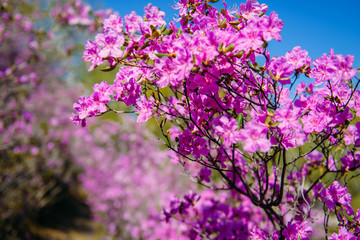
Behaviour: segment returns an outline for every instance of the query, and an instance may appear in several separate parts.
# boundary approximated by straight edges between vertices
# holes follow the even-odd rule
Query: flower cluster
[[[174,7],[179,10],[179,24],[163,22],[164,13],[151,5],[146,6],[143,18],[133,12],[123,18],[112,14],[104,23],[104,31],[86,42],[83,60],[91,62],[89,71],[103,64],[108,65],[103,71],[118,70],[113,84],[102,83],[94,86],[94,92],[88,97],[83,96],[73,105],[77,113],[73,121],[84,126],[87,118],[97,116],[111,111],[123,113],[112,108],[110,102],[121,102],[133,107],[138,116],[137,121],[144,122],[153,116],[156,120],[166,146],[177,154],[174,159],[183,165],[199,183],[215,190],[228,190],[228,199],[219,202],[214,195],[206,206],[215,211],[216,217],[207,217],[211,213],[197,209],[196,203],[199,197],[188,194],[184,201],[177,200],[170,202],[170,210],[165,210],[166,220],[174,218],[187,224],[190,238],[229,239],[246,239],[252,234],[254,239],[308,239],[313,231],[316,217],[314,205],[320,198],[326,198],[325,204],[331,212],[338,204],[350,211],[349,196],[339,185],[340,181],[348,182],[350,172],[359,170],[360,165],[358,161],[360,131],[356,116],[360,116],[359,97],[357,70],[352,66],[354,57],[335,54],[333,50],[313,61],[306,51],[297,46],[282,56],[272,56],[267,46],[272,39],[280,41],[283,22],[274,11],[267,15],[267,6],[251,0],[230,11],[224,1],[224,9],[219,10],[211,5],[211,1],[196,0],[188,1],[180,0]],[[250,216],[254,212],[251,208],[257,208],[263,217],[258,217],[257,226],[241,222],[242,218],[233,213],[238,205],[242,206],[253,205],[245,210]],[[313,80],[297,84],[295,97],[291,92],[301,74]],[[326,190],[321,190],[323,180],[330,177],[334,183]],[[358,235],[358,229],[343,225],[347,230]],[[231,230],[233,226],[241,226],[239,232]],[[329,222],[325,213],[325,230]]]
[[[234,196],[226,194],[216,194],[215,192],[208,190],[199,195],[193,192],[189,192],[182,200],[175,198],[170,201],[168,209],[164,210],[165,217],[168,222],[175,219],[179,222],[192,227],[187,229],[182,234],[188,238],[185,239],[200,239],[204,238],[211,239],[246,239],[250,236],[255,239],[258,234],[255,229],[259,229],[264,237],[269,237],[258,227],[258,223],[262,221],[265,218],[264,213],[257,208],[253,208],[252,203],[248,200],[243,201]],[[238,206],[231,206],[230,201],[240,201],[243,203]],[[270,225],[264,227],[268,230],[273,228]]]

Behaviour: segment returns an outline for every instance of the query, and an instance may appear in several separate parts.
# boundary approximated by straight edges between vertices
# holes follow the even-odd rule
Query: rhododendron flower
[[[274,80],[277,81],[278,81],[284,85],[286,84],[290,84],[290,77],[291,75],[294,71],[294,66],[288,63],[286,58],[284,57],[273,57],[270,62],[268,69],[269,74],[271,74]]]
[[[121,50],[121,47],[124,43],[124,37],[122,34],[118,34],[118,33],[111,29],[107,30],[109,31],[104,32],[104,34],[98,34],[96,37],[95,41],[101,48],[99,51],[98,55],[102,58],[106,58],[110,57],[117,58],[121,57],[123,54],[123,50]]]
[[[190,86],[194,89],[198,87],[200,87],[199,89],[199,93],[204,94],[210,94],[214,92],[218,92],[219,88],[219,87],[216,83],[217,79],[213,77],[208,74],[204,75],[206,76],[196,75],[195,76],[190,78],[191,80],[191,84]]]
[[[205,139],[200,137],[196,137],[193,143],[193,156],[196,158],[200,158],[200,154],[201,155],[207,156],[205,155],[209,154],[209,150]]]
[[[83,127],[87,126],[86,125],[86,119],[80,119],[78,115],[74,115],[76,116],[73,116],[72,120],[75,125],[79,125]]]
[[[170,84],[174,86],[178,85],[179,84],[178,80],[177,75],[178,70],[175,65],[171,64],[171,60],[168,58],[162,58],[165,60],[161,60],[156,66],[156,67],[155,71],[159,74],[160,77],[158,81],[156,82],[159,87],[162,88],[163,88]]]
[[[194,138],[190,131],[187,129],[186,128],[179,136],[179,152],[182,154],[186,155],[190,155],[191,154],[193,150],[192,146],[193,138]]]
[[[275,113],[274,119],[275,121],[279,121],[279,125],[277,126],[281,129],[284,129],[297,131],[301,129],[301,125],[299,121],[298,120],[301,115],[301,109],[293,106],[292,104],[288,104],[278,109],[277,109]]]
[[[85,45],[85,49],[83,54],[83,58],[81,58],[85,61],[91,61],[91,65],[88,70],[88,71],[92,71],[96,66],[100,65],[105,61],[99,56],[99,52],[100,50],[96,44],[90,40],[88,40]]]
[[[281,41],[281,37],[280,33],[282,29],[283,25],[283,21],[278,18],[278,14],[275,12],[271,12],[270,16],[265,18],[264,23],[262,30],[262,34],[265,41],[269,41],[274,38],[275,40],[280,41]]]
[[[128,15],[125,15],[124,20],[125,18],[125,23],[126,31],[130,33],[133,33],[139,30],[140,30],[140,25],[142,22],[143,21],[141,17],[135,14],[137,13],[133,11]]]
[[[242,37],[239,39],[239,43],[241,47],[241,49],[245,51],[249,51],[250,49],[255,50],[259,49],[262,45],[264,43],[262,39],[261,31],[255,23],[249,22],[251,23],[245,27],[241,32]]]
[[[81,98],[80,96],[78,102],[73,104],[73,108],[78,112],[79,119],[83,119],[89,116],[91,116],[95,115],[97,110],[93,100],[92,97],[86,97],[82,96]]]
[[[324,54],[319,58],[315,59],[313,62],[314,67],[310,72],[309,76],[316,79],[315,84],[316,86],[321,84],[326,81],[331,79],[332,75],[336,68],[330,58],[328,58],[326,54]]]
[[[135,78],[130,78],[128,82],[120,84],[123,86],[122,98],[120,99],[128,106],[136,104],[136,101],[140,95],[141,91],[141,88],[139,84],[137,83]]]
[[[241,141],[245,143],[243,147],[245,151],[250,153],[254,153],[258,150],[262,151],[263,152],[269,151],[271,147],[271,142],[267,139],[267,135],[268,129],[264,126],[260,124],[251,121],[246,123],[245,128],[240,130],[239,133]]]
[[[201,181],[202,180],[209,183],[210,182],[211,170],[205,167],[206,168],[202,168],[199,173],[199,177]]]
[[[236,143],[240,140],[239,136],[239,131],[237,130],[238,126],[237,122],[235,119],[226,117],[227,116],[220,116],[214,120],[213,123],[215,132],[221,137],[224,138],[224,147],[230,147],[232,143]]]
[[[304,133],[301,131],[286,130],[282,130],[281,133],[281,145],[284,146],[285,149],[291,148],[295,148],[295,147],[304,145],[307,139],[305,133]]]
[[[334,207],[340,204],[341,205],[347,208],[351,208],[350,204],[351,200],[351,195],[347,192],[347,188],[343,186],[341,186],[339,182],[335,180],[328,188],[323,190],[321,194],[321,196],[326,205],[330,210],[334,210]]]
[[[98,93],[98,97],[100,102],[105,103],[109,103],[107,102],[111,101],[110,94],[111,96],[113,92],[113,88],[106,83],[108,82],[103,81],[99,84],[95,83],[93,87],[94,93]]]
[[[312,191],[313,191],[312,195],[313,194],[315,198],[321,198],[321,193],[323,188],[323,184],[321,182],[317,184],[313,187]]]
[[[106,29],[104,30],[111,29],[118,33],[121,33],[123,29],[123,22],[122,18],[114,14],[113,14],[106,18],[103,23],[103,28]]]
[[[333,118],[327,114],[329,113],[317,111],[312,111],[308,114],[303,116],[301,119],[303,123],[303,129],[305,133],[317,132],[319,133],[325,129],[331,121],[332,119]]]
[[[352,68],[354,57],[351,55],[345,57],[342,55],[335,55],[333,49],[331,49],[328,58],[326,54],[321,55],[323,56],[314,60],[314,69],[311,70],[310,75],[311,78],[316,78],[315,85],[318,85],[328,80],[333,79],[335,85],[337,85],[340,81],[344,80],[348,80],[356,75],[356,69]]]
[[[279,88],[280,88],[282,89],[278,91],[280,92],[279,95],[278,99],[279,97],[278,103],[282,105],[284,105],[292,103],[292,99],[288,96],[290,96],[290,90],[286,88],[284,88],[279,86]]]
[[[301,222],[292,222],[288,224],[286,229],[284,230],[283,231],[283,235],[286,236],[286,239],[291,240],[296,240],[300,239],[305,240],[309,240],[309,237],[313,230],[312,229],[309,225],[307,221],[303,221]]]
[[[329,240],[357,240],[358,238],[353,233],[349,231],[344,227],[340,227],[339,232],[340,233],[333,233],[329,238]]]
[[[94,112],[94,114],[101,113],[103,113],[107,111],[107,108],[105,104],[106,103],[108,102],[104,102],[102,97],[100,93],[98,92],[93,92],[91,96],[90,97],[93,102]]]
[[[257,226],[254,226],[254,229],[251,230],[250,235],[250,239],[253,240],[262,240],[266,239],[265,240],[269,239],[266,233],[261,229]]]
[[[354,168],[360,165],[360,152],[356,152],[354,155],[354,157],[349,151],[349,153],[340,159],[340,160],[343,165],[341,167],[342,170],[347,171],[352,168]]]
[[[240,4],[240,10],[239,15],[245,17],[245,18],[249,18],[252,16],[260,15],[261,14],[267,12],[268,8],[269,7],[265,4],[259,4],[258,1],[254,0],[247,0],[246,3],[244,3]]]
[[[354,61],[354,56],[352,55],[345,56],[341,54],[335,55],[333,49],[331,49],[329,55],[329,56],[332,60],[334,65],[335,65],[336,69],[334,73],[333,79],[335,86],[336,84],[343,80],[349,80],[355,76],[357,72],[355,68],[351,67]]]
[[[309,53],[305,50],[302,50],[300,46],[296,46],[290,51],[285,54],[285,57],[288,63],[294,66],[295,69],[299,69],[304,67],[306,66],[310,67],[311,63],[311,58],[307,56],[308,54]]]
[[[153,103],[153,98],[148,99],[143,95],[141,95],[139,100],[136,104],[137,109],[136,113],[139,114],[137,118],[137,122],[140,123],[146,122],[152,115],[153,113],[153,108],[152,101]]]
[[[155,26],[160,26],[167,23],[162,19],[165,17],[165,13],[155,6],[153,6],[150,2],[144,9],[145,10],[145,14],[144,18],[152,25]]]

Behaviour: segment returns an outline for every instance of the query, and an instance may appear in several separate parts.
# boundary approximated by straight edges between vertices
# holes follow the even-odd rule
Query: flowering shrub
[[[213,190],[227,190],[223,196],[188,194],[181,200],[172,200],[164,210],[165,220],[176,220],[185,223],[184,235],[192,239],[308,239],[316,228],[317,219],[321,217],[324,230],[323,235],[336,239],[345,236],[352,238],[359,235],[358,214],[351,207],[351,196],[347,191],[347,183],[356,176],[360,165],[359,150],[360,125],[356,117],[360,116],[357,70],[351,66],[355,57],[335,54],[334,49],[313,61],[299,45],[281,57],[272,56],[267,46],[269,41],[273,39],[280,41],[283,22],[274,11],[266,16],[267,6],[252,0],[242,3],[238,9],[228,10],[224,0],[224,9],[219,10],[211,6],[212,1],[194,0],[180,0],[174,7],[179,10],[179,25],[164,22],[165,13],[149,3],[142,18],[133,12],[123,18],[112,14],[104,23],[104,31],[86,42],[83,60],[91,62],[90,71],[103,64],[107,64],[103,71],[118,70],[113,85],[103,82],[94,85],[94,92],[88,97],[83,96],[73,105],[77,113],[73,119],[76,124],[86,125],[86,119],[109,112],[124,113],[113,108],[111,102],[122,102],[134,108],[139,123],[154,117],[163,136],[163,143],[176,154],[176,159],[189,170],[199,183]],[[331,234],[328,226],[330,213],[337,218],[339,232]],[[301,75],[308,77],[309,81],[296,84]],[[324,206],[323,214],[317,215],[321,202]]]

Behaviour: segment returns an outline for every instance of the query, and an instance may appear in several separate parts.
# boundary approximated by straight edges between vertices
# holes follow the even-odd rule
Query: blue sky
[[[258,2],[267,4],[269,7],[268,15],[271,11],[276,11],[284,22],[284,27],[282,31],[282,40],[280,43],[272,40],[269,45],[271,55],[276,56],[283,55],[294,47],[299,46],[308,51],[310,56],[314,59],[321,56],[324,53],[328,53],[331,47],[335,50],[335,54],[352,54],[356,57],[354,67],[360,68],[360,20],[359,18],[360,0],[346,0],[342,1],[334,0],[264,0]],[[134,10],[141,16],[143,13],[143,8],[150,2],[166,13],[166,20],[171,20],[176,16],[176,12],[169,6],[174,4],[174,0],[164,1],[166,0],[134,0],[130,1],[118,0],[90,0],[90,4],[95,8],[110,8],[117,12],[122,16]],[[235,4],[239,5],[246,1],[227,0],[228,7],[232,7]],[[216,6],[222,7],[221,0]]]

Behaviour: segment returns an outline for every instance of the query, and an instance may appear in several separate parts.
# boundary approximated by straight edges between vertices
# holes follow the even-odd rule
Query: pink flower
[[[98,92],[93,92],[91,96],[92,99],[94,103],[94,108],[96,109],[96,113],[103,113],[107,111],[107,108],[104,101],[102,101],[102,97],[100,93]]]
[[[290,51],[285,54],[285,56],[287,60],[287,62],[294,66],[295,69],[299,69],[303,67],[308,66],[310,67],[311,63],[311,58],[306,56],[308,55],[308,52],[306,50],[302,50],[300,46],[296,46]]]
[[[179,152],[184,155],[189,155],[192,153],[193,149],[192,145],[193,139],[194,138],[190,131],[187,129],[185,129],[179,136],[179,144],[178,149],[179,147]]]
[[[161,26],[167,23],[162,19],[165,17],[165,13],[162,11],[160,11],[158,7],[154,6],[150,3],[144,8],[145,12],[145,16],[144,17],[151,25],[156,26]]]
[[[83,58],[82,56],[83,61],[91,61],[91,65],[88,70],[88,71],[92,71],[95,67],[102,64],[103,62],[102,58],[99,56],[99,52],[100,50],[96,44],[90,40],[88,40],[85,45],[85,49],[83,53]]]
[[[136,12],[132,11],[129,15],[125,15],[125,21],[126,31],[129,33],[133,33],[139,30],[140,30],[140,25],[143,20],[142,19],[140,16],[136,15]]]
[[[331,211],[334,210],[335,206],[340,205],[344,206],[347,208],[351,208],[350,204],[351,202],[351,195],[347,192],[347,188],[343,186],[341,186],[339,182],[335,180],[327,189],[323,189],[321,196],[322,200],[324,201],[326,205]]]
[[[274,12],[271,12],[270,17],[264,16],[264,21],[262,27],[262,34],[265,41],[269,41],[273,38],[278,41],[281,41],[281,37],[280,32],[282,29],[284,23],[283,22],[283,21],[278,18],[278,14]]]
[[[316,132],[320,133],[321,132],[326,128],[331,121],[332,119],[332,117],[328,115],[328,113],[320,111],[312,111],[308,114],[303,116],[301,120],[302,120],[303,124],[303,129],[305,133],[309,133]]]
[[[99,52],[99,56],[102,58],[110,58],[108,57],[118,58],[122,56],[123,54],[123,50],[121,50],[121,47],[124,43],[124,36],[110,29],[103,34],[98,34],[95,39],[96,44],[97,44],[102,47],[101,48]]]
[[[235,119],[226,117],[227,116],[220,116],[213,121],[213,126],[215,131],[220,137],[224,138],[224,147],[230,147],[232,143],[236,143],[240,140],[239,135],[239,131],[237,130],[238,126],[237,122]]]
[[[110,101],[111,101],[110,95],[113,93],[113,89],[112,86],[109,86],[106,81],[102,81],[100,84],[96,83],[93,87],[94,92],[98,94],[99,101],[103,103],[107,103]]]
[[[282,107],[277,109],[275,112],[274,120],[280,122],[278,126],[279,128],[283,130],[287,129],[291,129],[296,131],[301,129],[301,123],[299,122],[299,118],[301,115],[301,111],[299,108],[295,107],[291,104],[286,104],[286,105]]]
[[[319,58],[315,59],[313,62],[314,67],[310,72],[309,76],[316,79],[314,84],[316,85],[316,86],[321,84],[326,81],[331,79],[336,68],[334,65],[333,61],[324,54]]]
[[[247,0],[246,3],[244,3],[240,4],[240,10],[239,15],[245,17],[245,18],[249,18],[252,16],[256,16],[261,14],[267,12],[268,8],[266,4],[259,4],[258,1],[254,0]]]
[[[153,112],[153,104],[152,106],[153,99],[147,99],[146,96],[143,95],[142,94],[136,103],[137,110],[136,113],[139,114],[137,118],[137,122],[140,123],[145,122],[152,116]]]
[[[72,120],[75,125],[82,125],[80,126],[85,127],[86,125],[86,119],[80,119],[78,115],[74,115]]]
[[[195,88],[200,87],[199,89],[199,93],[202,94],[206,94],[217,93],[219,90],[219,86],[215,83],[219,80],[209,74],[205,74],[205,76],[199,75],[199,74],[189,78],[191,79],[191,83],[190,85],[192,89],[197,89]]]
[[[252,22],[251,22],[242,30],[241,31],[241,35],[242,35],[238,42],[243,50],[247,51],[251,49],[254,50],[256,50],[260,48],[264,42],[263,43],[261,31],[256,23]]]
[[[201,137],[196,137],[193,143],[193,156],[196,158],[200,158],[200,155],[204,155],[205,156],[209,154],[209,149],[205,139]]]
[[[201,169],[199,173],[199,177],[201,181],[204,181],[209,183],[210,182],[210,178],[212,171],[206,167],[205,167]]]
[[[291,75],[294,71],[294,66],[288,63],[285,57],[273,57],[270,62],[268,69],[268,71],[272,78],[276,81],[278,81],[284,85],[286,84],[290,84],[291,83],[290,78]]]
[[[342,170],[345,171],[350,170],[348,169],[354,168],[358,166],[359,166],[360,161],[360,152],[356,152],[354,155],[354,156],[349,152],[349,153],[340,159],[340,160],[343,165],[341,167]],[[353,157],[355,156],[355,158]]]
[[[281,138],[281,144],[286,150],[289,148],[293,148],[295,147],[304,145],[307,139],[305,134],[301,131],[303,130],[298,131],[288,130],[281,130],[281,135],[280,140]]]
[[[282,232],[285,237],[286,235],[286,239],[289,240],[299,240],[297,239],[305,240],[309,240],[309,237],[313,230],[312,229],[306,221],[302,221],[304,222],[298,222],[288,223],[287,228]]]
[[[251,153],[255,153],[258,150],[265,152],[269,151],[271,147],[271,143],[270,142],[267,138],[267,134],[268,130],[264,125],[256,123],[252,121],[248,121],[250,122],[247,122],[244,129],[241,129],[239,133],[241,141],[244,142],[244,151]]]
[[[93,100],[92,97],[88,97],[80,96],[78,102],[73,104],[73,108],[76,110],[79,115],[79,118],[80,120],[85,118],[89,116],[93,116],[96,114],[97,110]]]
[[[114,14],[113,14],[106,18],[103,23],[103,28],[106,29],[104,30],[111,29],[118,33],[121,33],[123,29],[123,22],[122,18]]]
[[[356,68],[352,68],[352,65],[354,60],[354,56],[352,55],[345,56],[341,54],[335,55],[333,49],[331,49],[329,55],[329,56],[332,60],[334,65],[336,68],[333,77],[334,84],[336,84],[343,80],[349,80],[355,76],[357,72]]]
[[[269,239],[268,235],[261,229],[257,226],[253,226],[255,227],[250,231],[250,239],[253,240],[265,240]]]
[[[337,233],[333,233],[329,238],[329,240],[354,240],[358,239],[353,233],[349,231],[344,227],[340,227],[338,235]]]
[[[122,82],[121,80],[117,80],[115,84],[114,90],[116,95],[115,94],[115,99],[117,99],[123,101],[127,106],[134,105],[136,104],[136,100],[139,98],[141,91],[141,87],[137,82],[135,78],[131,77],[127,82]]]
[[[155,67],[155,69],[154,69],[158,75],[159,73],[160,78],[159,79],[156,83],[160,88],[163,88],[169,85],[169,84],[174,85],[178,85],[177,71],[178,71],[176,67],[170,59],[166,57],[163,57]]]

